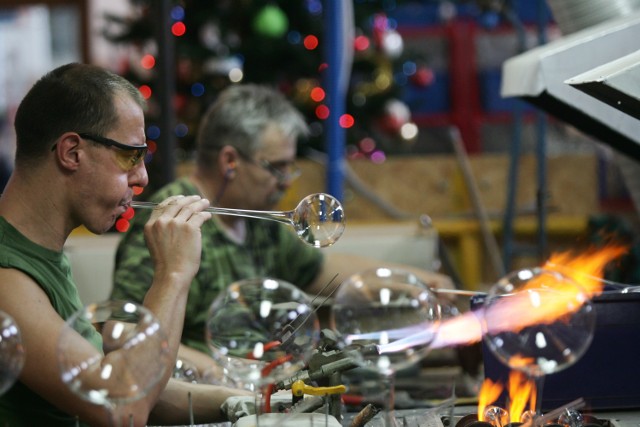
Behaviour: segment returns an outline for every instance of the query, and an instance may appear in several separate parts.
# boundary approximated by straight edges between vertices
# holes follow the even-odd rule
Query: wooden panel
[[[360,179],[377,195],[394,207],[413,216],[427,214],[433,217],[449,216],[474,218],[475,216],[457,160],[454,156],[414,156],[410,157],[391,157],[381,165],[362,160],[350,162],[350,166]],[[596,158],[591,155],[564,155],[547,159],[547,201],[550,214],[588,215],[598,211]],[[489,216],[494,219],[502,217],[506,200],[509,157],[501,154],[483,154],[469,159],[481,200]],[[535,156],[523,156],[518,167],[517,207],[520,214],[532,214],[536,205],[537,182]],[[304,174],[293,186],[281,206],[287,209],[292,208],[304,195],[325,190],[325,174],[323,166],[309,161],[300,161]],[[363,221],[376,221],[394,219],[361,194],[354,191],[347,180],[345,184],[345,210],[348,220]]]

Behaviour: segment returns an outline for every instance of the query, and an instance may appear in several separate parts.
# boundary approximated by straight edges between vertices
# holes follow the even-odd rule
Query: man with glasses
[[[229,86],[221,93],[203,117],[197,137],[196,167],[191,175],[180,178],[161,189],[151,199],[156,202],[174,194],[198,194],[220,207],[253,210],[273,210],[300,172],[295,164],[297,140],[309,132],[303,117],[281,93],[269,87],[251,84]],[[182,343],[208,354],[204,332],[207,313],[210,305],[221,290],[237,280],[259,277],[270,277],[288,281],[314,296],[337,275],[336,281],[342,281],[353,273],[380,266],[381,262],[350,255],[327,254],[302,242],[288,226],[276,222],[221,215],[215,216],[202,227],[203,241],[202,263],[191,286]],[[147,216],[138,211],[131,225],[118,246],[112,298],[141,300],[151,282],[151,265],[141,232]],[[419,270],[420,277],[431,285],[452,287],[449,277]],[[189,354],[184,355],[205,371],[212,361],[195,352]]]
[[[247,392],[216,386],[184,383],[170,378],[179,348],[188,290],[200,262],[201,225],[212,217],[205,211],[210,202],[200,196],[172,197],[162,202],[152,213],[144,233],[150,249],[148,293],[140,301],[154,314],[167,338],[168,360],[164,374],[141,399],[119,405],[118,412],[123,419],[113,420],[105,408],[82,398],[63,382],[58,362],[59,351],[66,351],[66,358],[79,364],[90,359],[105,361],[103,374],[122,371],[118,364],[131,363],[117,349],[102,359],[104,349],[93,347],[79,335],[73,337],[67,348],[58,348],[58,340],[67,319],[83,308],[63,246],[70,233],[80,225],[97,235],[108,231],[131,203],[134,186],[146,187],[148,178],[143,159],[147,149],[143,111],[145,103],[138,90],[123,78],[98,67],[82,64],[68,64],[52,71],[36,82],[19,106],[15,119],[17,142],[13,173],[0,198],[0,309],[15,320],[21,336],[25,359],[18,381],[0,397],[0,423],[4,426],[84,426],[147,425],[147,421],[165,424],[188,424],[191,418],[189,409],[193,407],[195,419],[204,422],[225,420],[220,407],[226,399]],[[90,342],[101,343],[98,332],[88,327],[86,334]]]

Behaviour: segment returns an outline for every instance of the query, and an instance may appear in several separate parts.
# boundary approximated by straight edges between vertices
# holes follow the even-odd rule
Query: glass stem
[[[261,388],[257,386],[255,394],[255,405],[256,427],[260,427],[260,415],[264,412],[263,407],[263,392]]]
[[[120,410],[118,406],[116,405],[106,406],[106,408],[110,421],[110,425],[113,427],[121,427],[122,425],[122,415]]]
[[[536,427],[539,426],[538,421],[542,415],[542,399],[545,376],[543,375],[539,375],[534,377],[535,389],[536,396],[535,405],[535,415],[534,422],[532,427]]]
[[[192,396],[191,392],[188,392],[188,406],[189,412],[190,426],[193,427],[195,424],[194,420],[193,403]]]
[[[388,375],[384,375],[384,385],[386,389],[386,396],[385,409],[383,413],[385,427],[396,427],[395,410],[395,378],[393,373]]]
[[[123,427],[123,419],[125,415],[117,404],[112,406],[107,408],[109,415],[110,419],[110,423],[112,427]],[[126,427],[134,427],[134,417],[132,413],[129,413],[126,417]]]

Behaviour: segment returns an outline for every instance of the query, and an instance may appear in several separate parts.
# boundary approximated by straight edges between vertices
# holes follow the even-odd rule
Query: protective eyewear
[[[279,183],[292,182],[301,175],[301,169],[292,161],[287,160],[272,162],[265,160],[257,160],[240,150],[236,149],[236,150],[242,158],[259,166],[274,176]]]
[[[272,163],[268,161],[264,160],[256,162],[263,168],[273,175],[280,183],[288,182],[292,182],[296,179],[301,175],[301,170],[295,163],[288,161],[274,162]]]
[[[148,150],[147,144],[134,146],[121,143],[109,138],[87,133],[77,133],[81,138],[90,140],[102,145],[109,147],[116,147],[116,159],[119,165],[125,170],[131,170],[143,160]]]

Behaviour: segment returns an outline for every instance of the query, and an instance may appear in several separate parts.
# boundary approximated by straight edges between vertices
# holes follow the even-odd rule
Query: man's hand
[[[212,214],[204,211],[209,205],[209,201],[198,196],[174,196],[167,199],[155,207],[144,229],[145,239],[155,266],[155,275],[175,275],[188,285],[197,272],[199,267],[201,254],[201,227],[204,222],[210,219]]]

